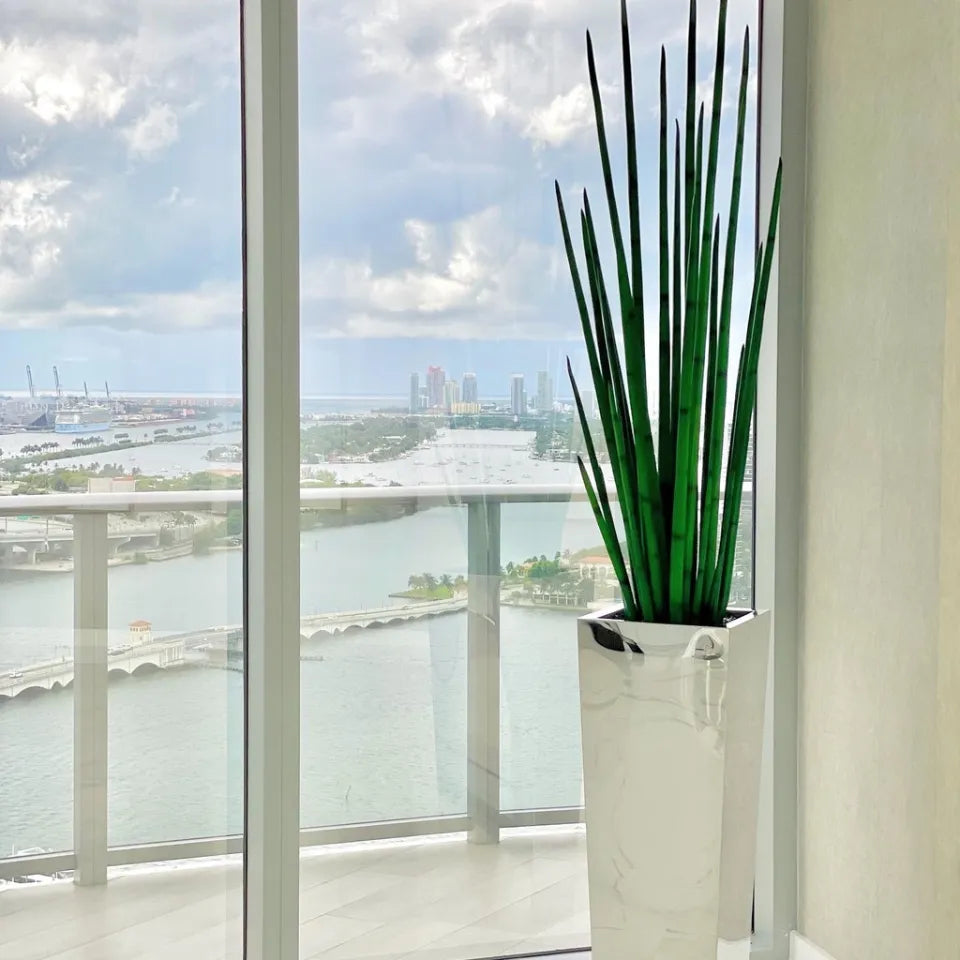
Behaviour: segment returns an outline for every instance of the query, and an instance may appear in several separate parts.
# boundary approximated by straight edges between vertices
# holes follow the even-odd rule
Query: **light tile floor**
[[[301,859],[300,930],[301,960],[397,960],[468,960],[583,947],[590,941],[583,827],[506,831],[499,846],[469,845],[462,836],[320,848],[304,851]],[[46,884],[10,885],[0,890],[0,959],[9,960],[237,960],[241,954],[241,865],[237,857],[213,862],[191,862],[114,870],[106,887],[80,888],[67,881]]]

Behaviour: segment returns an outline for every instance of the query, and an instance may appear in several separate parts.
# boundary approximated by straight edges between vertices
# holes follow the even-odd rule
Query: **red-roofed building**
[[[592,555],[581,558],[578,563],[580,577],[599,581],[605,581],[613,576],[613,569],[608,557],[601,555]]]

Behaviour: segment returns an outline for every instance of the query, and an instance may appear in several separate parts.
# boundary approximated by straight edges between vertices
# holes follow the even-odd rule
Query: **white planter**
[[[730,944],[748,944],[754,879],[759,780],[770,622],[769,613],[746,613],[724,628],[628,623],[616,618],[617,609],[581,618],[578,627],[583,759],[593,957],[597,960],[709,960],[730,956]]]

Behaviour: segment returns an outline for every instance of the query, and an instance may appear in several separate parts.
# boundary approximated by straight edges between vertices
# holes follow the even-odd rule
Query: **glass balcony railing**
[[[578,494],[566,488],[489,487],[304,490],[303,495],[301,673],[302,826],[304,843],[466,829],[495,840],[501,824],[569,822],[579,818],[580,780],[574,644],[570,641],[576,594],[535,594],[520,580],[501,573],[501,550],[518,560],[559,543],[561,526],[586,546],[596,538]],[[72,577],[39,576],[7,582],[0,658],[0,727],[8,772],[0,787],[0,878],[74,870],[101,883],[108,864],[191,857],[239,849],[242,826],[242,550],[238,519],[240,491],[16,496],[0,500],[0,536],[8,566],[72,569]],[[177,514],[237,525],[236,537],[210,548],[196,532],[164,531]],[[372,510],[397,514],[397,523],[376,525],[375,543],[356,514]],[[163,542],[168,549],[191,542],[190,555],[170,564],[149,562]],[[29,746],[36,731],[43,731],[43,750]]]
[[[580,491],[564,486],[333,488],[302,491],[301,752],[302,844],[468,830],[478,839],[496,841],[501,826],[577,822],[581,784],[576,658],[572,620],[585,606],[614,596],[614,586],[590,549],[598,538]],[[6,584],[0,655],[0,730],[7,772],[0,785],[0,879],[73,870],[93,882],[103,882],[108,864],[194,857],[239,850],[242,829],[243,707],[242,549],[240,490],[203,492],[16,496],[0,499],[0,534],[6,563],[72,566],[72,578],[40,576]],[[176,516],[213,519],[221,535],[213,546],[197,530],[162,533]],[[150,563],[147,575],[140,555],[160,549],[160,541],[190,553],[175,563]],[[565,568],[567,577],[531,577],[536,562]],[[363,524],[365,514],[382,518],[389,511],[393,523]],[[748,584],[747,543],[737,567]],[[43,750],[30,745],[42,730]]]

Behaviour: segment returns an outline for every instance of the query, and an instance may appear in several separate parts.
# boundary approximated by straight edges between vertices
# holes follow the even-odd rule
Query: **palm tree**
[[[441,577],[440,581],[440,585],[446,588],[453,588],[453,581],[450,575],[445,574]]]
[[[437,585],[437,579],[433,575],[429,573],[424,573],[423,578],[424,586],[431,590],[435,589]]]

